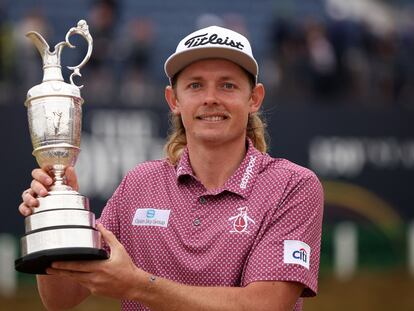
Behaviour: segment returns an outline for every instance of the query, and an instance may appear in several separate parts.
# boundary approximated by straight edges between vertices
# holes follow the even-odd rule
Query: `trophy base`
[[[62,248],[52,249],[41,251],[35,252],[19,258],[15,262],[15,269],[20,272],[32,274],[47,274],[46,269],[50,267],[51,263],[55,261],[67,261],[90,260],[103,260],[108,258],[107,252],[102,249],[92,248],[74,247],[69,248]]]

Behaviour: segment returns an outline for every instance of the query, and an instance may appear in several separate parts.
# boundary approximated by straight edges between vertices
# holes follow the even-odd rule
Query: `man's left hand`
[[[149,278],[149,274],[135,266],[131,258],[121,243],[116,238],[112,232],[104,228],[103,224],[98,224],[97,228],[105,242],[110,246],[110,258],[106,260],[80,261],[67,261],[53,262],[50,268],[47,269],[47,274],[54,275],[66,276],[76,281],[88,289],[93,295],[105,296],[120,299],[133,299],[134,293],[139,285]]]

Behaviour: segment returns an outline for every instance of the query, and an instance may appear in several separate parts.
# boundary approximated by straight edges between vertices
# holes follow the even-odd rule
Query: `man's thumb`
[[[111,250],[116,247],[120,245],[120,243],[112,232],[108,230],[101,224],[97,224],[97,229],[101,234],[105,242],[107,243]]]

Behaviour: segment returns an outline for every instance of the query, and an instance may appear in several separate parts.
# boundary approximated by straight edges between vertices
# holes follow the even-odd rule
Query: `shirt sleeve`
[[[243,286],[255,281],[262,281],[266,280],[299,282],[306,286],[301,296],[314,296],[317,292],[317,284],[319,268],[323,210],[323,189],[316,175],[311,172],[302,178],[294,173],[276,207],[269,214],[264,222],[244,268],[242,282]]]

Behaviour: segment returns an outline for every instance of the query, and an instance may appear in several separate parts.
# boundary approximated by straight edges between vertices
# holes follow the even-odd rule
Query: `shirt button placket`
[[[197,216],[193,221],[193,226],[196,227],[200,226],[201,225],[201,221],[199,216]],[[200,196],[198,200],[198,201],[201,205],[205,205],[207,203],[207,199],[203,196]]]
[[[199,203],[202,204],[206,204],[207,201],[205,197],[203,196],[202,195],[199,199]]]

